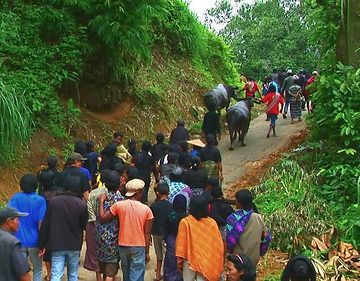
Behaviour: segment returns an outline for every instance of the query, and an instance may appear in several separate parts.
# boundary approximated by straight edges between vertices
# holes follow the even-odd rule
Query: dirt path
[[[266,115],[261,115],[252,121],[246,140],[247,145],[243,148],[238,142],[234,146],[234,151],[229,151],[229,135],[225,134],[219,144],[219,147],[222,154],[224,175],[224,180],[223,185],[225,194],[230,198],[236,190],[240,188],[255,185],[260,178],[275,162],[279,158],[281,153],[287,151],[293,146],[298,144],[303,140],[306,127],[304,121],[291,124],[289,119],[279,118],[277,124],[277,137],[271,137],[268,139],[265,137],[268,129],[269,123],[264,121]],[[272,250],[261,262],[259,266],[259,276],[258,280],[262,280],[269,273],[273,274],[282,271],[285,265],[286,255]],[[155,274],[154,270],[156,261],[154,252],[151,246],[151,260],[147,267],[145,278],[146,281],[153,281]],[[81,266],[80,265],[79,280],[95,281],[95,274],[86,270]],[[85,250],[86,246],[84,245],[81,258],[81,265],[83,264]],[[148,198],[154,198],[153,192]],[[120,271],[117,276],[122,276]]]

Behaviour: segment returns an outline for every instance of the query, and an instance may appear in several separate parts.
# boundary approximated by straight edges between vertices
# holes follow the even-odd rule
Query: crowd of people
[[[124,281],[144,280],[146,264],[150,259],[150,247],[154,248],[156,259],[155,280],[177,281],[186,280],[240,280],[249,281],[256,280],[256,268],[260,258],[268,251],[271,235],[253,201],[253,194],[247,189],[238,190],[233,201],[224,199],[222,190],[223,170],[221,153],[217,146],[217,135],[221,135],[218,117],[211,113],[206,115],[203,127],[205,143],[198,139],[192,140],[183,120],[178,120],[176,128],[172,130],[168,145],[162,132],[155,135],[156,142],[144,141],[139,149],[135,140],[130,139],[126,148],[123,143],[124,135],[116,131],[111,142],[98,153],[92,141],[85,142],[80,140],[74,144],[74,151],[66,160],[61,172],[58,166],[58,159],[54,156],[48,156],[46,165],[35,174],[25,174],[20,181],[21,192],[15,193],[6,207],[0,210],[0,253],[2,257],[0,264],[0,280],[30,280],[30,269],[27,259],[31,262],[33,281],[42,281],[42,263],[46,265],[46,280],[61,281],[66,267],[69,281],[78,280],[80,253],[85,238],[86,252],[83,267],[94,273],[96,280],[114,280],[120,269]],[[268,117],[271,122],[268,137],[271,131],[275,134],[275,116],[279,114],[279,104],[285,103],[282,111],[285,119],[290,104],[291,120],[301,119],[302,100],[298,97],[304,95],[306,83],[299,83],[302,79],[288,71],[286,78],[270,78],[264,81],[262,99],[268,106]],[[282,280],[314,280],[314,268],[304,256],[290,261],[284,272]],[[254,97],[260,90],[255,81],[251,79],[244,85],[245,95]],[[148,200],[150,187],[155,191],[156,200]],[[278,110],[273,109],[275,103]]]

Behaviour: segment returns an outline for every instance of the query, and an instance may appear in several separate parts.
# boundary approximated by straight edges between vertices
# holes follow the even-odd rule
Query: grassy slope
[[[73,140],[80,138],[85,140],[92,139],[100,148],[109,141],[114,130],[124,131],[126,138],[135,138],[140,143],[146,139],[154,141],[154,134],[158,131],[169,132],[174,126],[178,118],[184,118],[189,125],[202,119],[204,110],[202,106],[202,94],[216,83],[210,75],[198,69],[188,61],[183,59],[165,58],[158,56],[150,66],[142,67],[139,72],[132,92],[142,96],[144,103],[140,104],[129,98],[117,106],[114,112],[94,113],[82,108],[82,116],[78,126],[71,131],[71,136]],[[18,187],[18,179],[26,172],[36,172],[49,153],[55,153],[61,158],[69,154],[72,147],[71,142],[57,139],[41,129],[34,134],[28,147],[21,150],[21,157],[9,167],[4,167],[0,176],[0,200],[8,198]]]

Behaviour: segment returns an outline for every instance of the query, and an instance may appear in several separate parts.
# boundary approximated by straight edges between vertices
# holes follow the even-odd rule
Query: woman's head
[[[187,205],[187,201],[186,197],[182,194],[177,194],[174,198],[173,202],[173,206],[176,211],[181,211],[185,212],[186,210]]]
[[[190,214],[198,220],[199,220],[208,216],[209,215],[208,208],[208,200],[203,196],[193,196],[190,202],[190,211],[189,209]]]
[[[116,171],[109,171],[105,178],[105,185],[109,191],[115,191],[119,188],[120,184],[120,176],[118,172]]]
[[[256,279],[256,272],[255,268],[250,259],[247,255],[243,254],[232,254],[227,257],[227,259],[225,268],[226,276],[226,280],[233,281],[255,281]]]
[[[314,267],[312,263],[307,257],[303,256],[297,256],[290,259],[283,272],[281,279],[281,281],[315,281],[316,279],[316,272]]]
[[[253,209],[256,213],[257,211],[257,209],[254,203],[253,202],[253,197],[251,193],[248,189],[241,189],[235,194],[237,206],[238,208],[246,210],[250,210]]]

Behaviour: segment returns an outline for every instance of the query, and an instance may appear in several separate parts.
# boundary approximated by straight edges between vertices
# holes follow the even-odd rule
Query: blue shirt
[[[38,247],[39,223],[43,220],[46,210],[46,202],[44,198],[36,193],[35,192],[31,193],[17,192],[9,201],[8,205],[15,208],[19,211],[28,213],[29,215],[25,217],[20,217],[20,223],[19,230],[15,233],[16,237],[20,240],[22,247]]]
[[[92,180],[92,178],[90,174],[89,170],[83,167],[80,167],[79,169],[81,173],[83,173],[86,177],[87,180],[90,181]]]

